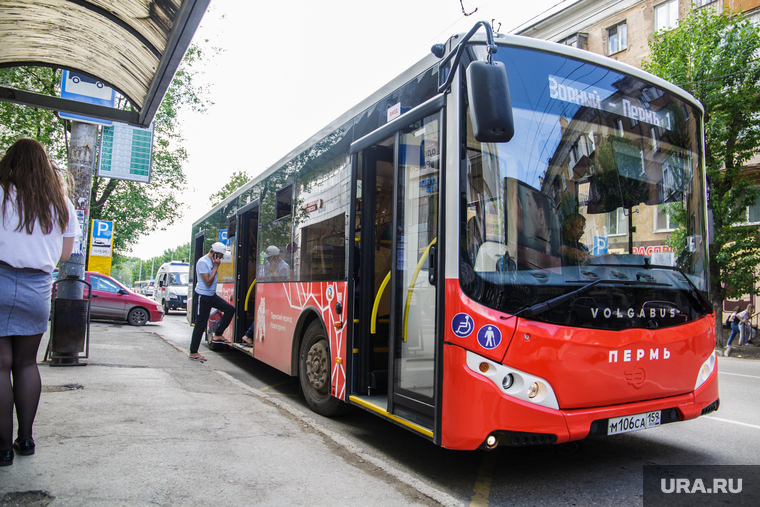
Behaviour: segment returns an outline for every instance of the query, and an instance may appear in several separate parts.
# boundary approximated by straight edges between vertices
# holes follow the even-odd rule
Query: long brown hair
[[[25,228],[29,235],[33,232],[35,222],[38,220],[44,234],[50,234],[55,224],[62,232],[66,229],[69,219],[69,213],[60,178],[48,159],[44,146],[36,140],[23,138],[16,141],[7,151],[0,161],[0,184],[4,193],[2,205],[3,217],[5,217],[11,186],[16,188],[16,203],[11,202],[11,206],[15,205],[19,219],[18,232]]]

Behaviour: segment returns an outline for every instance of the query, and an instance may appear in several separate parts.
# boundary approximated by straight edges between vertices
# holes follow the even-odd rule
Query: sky
[[[209,197],[227,183],[234,172],[245,170],[252,177],[257,176],[290,151],[428,54],[432,45],[445,42],[452,34],[467,32],[477,21],[488,21],[502,33],[509,33],[530,20],[569,3],[562,0],[468,0],[461,4],[459,0],[278,0],[271,1],[213,0],[194,38],[209,56],[199,81],[208,86],[213,103],[204,114],[184,112],[180,119],[189,159],[184,168],[187,179],[187,189],[178,199],[182,204],[182,218],[173,225],[143,237],[130,254],[146,260],[192,240],[192,224],[211,209]]]

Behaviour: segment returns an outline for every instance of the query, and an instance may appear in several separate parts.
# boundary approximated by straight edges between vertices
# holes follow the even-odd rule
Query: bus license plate
[[[622,417],[612,418],[608,420],[608,435],[612,435],[624,433],[660,426],[661,422],[661,411],[650,412]]]

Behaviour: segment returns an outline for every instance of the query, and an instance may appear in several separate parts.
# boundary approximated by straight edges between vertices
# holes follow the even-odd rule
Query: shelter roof
[[[112,87],[129,100],[137,111],[122,111],[112,108],[63,99],[0,86],[0,99],[25,105],[99,117],[141,126],[149,126],[211,0],[3,0],[0,4],[0,67],[45,66],[66,69],[87,75]]]

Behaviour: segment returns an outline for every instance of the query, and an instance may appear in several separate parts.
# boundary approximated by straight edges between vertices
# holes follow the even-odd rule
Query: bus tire
[[[167,303],[165,299],[163,302],[163,306],[165,315],[168,315],[170,311],[168,303]]]
[[[330,395],[331,377],[331,358],[327,336],[320,322],[316,319],[308,326],[301,343],[299,354],[299,378],[302,392],[305,400],[310,409],[319,414],[328,417],[338,415],[349,410],[351,406]]]

